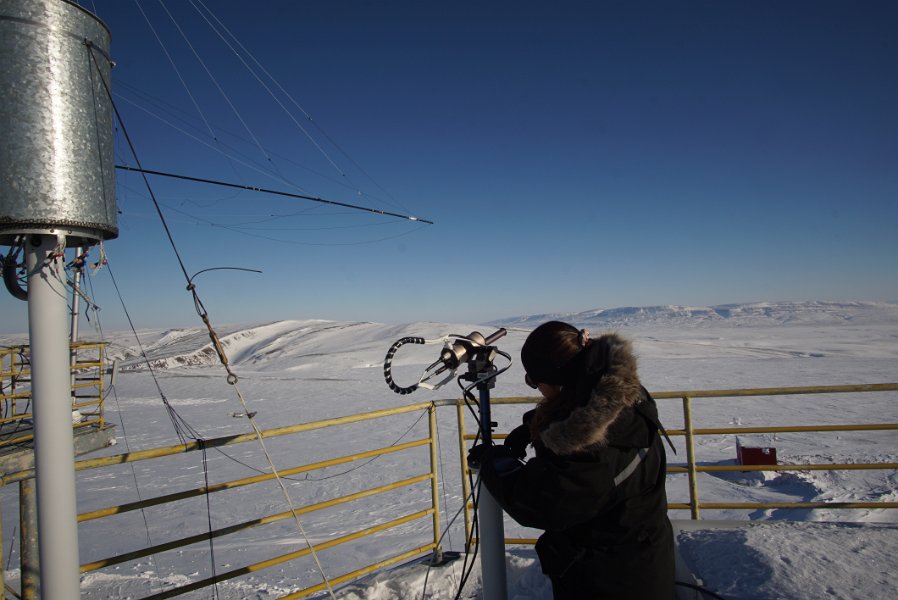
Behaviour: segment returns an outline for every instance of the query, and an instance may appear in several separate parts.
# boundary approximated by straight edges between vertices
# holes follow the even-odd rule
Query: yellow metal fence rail
[[[33,440],[33,430],[26,424],[33,419],[31,389],[30,348],[26,345],[0,348],[0,448]],[[105,425],[104,408],[105,343],[80,342],[71,344],[71,371],[72,409],[78,411],[81,419],[76,422],[73,418],[73,427],[97,426],[102,429]]]
[[[898,430],[898,423],[804,425],[751,427],[693,428],[692,400],[697,398],[714,399],[741,397],[762,397],[864,393],[898,391],[898,383],[860,385],[792,387],[672,392],[661,392],[652,395],[658,400],[679,399],[683,402],[684,429],[667,429],[670,436],[684,436],[688,455],[686,467],[668,466],[668,473],[687,472],[689,480],[689,504],[670,503],[668,509],[688,509],[692,519],[700,519],[701,509],[771,509],[775,508],[814,509],[873,509],[898,508],[898,502],[883,501],[867,502],[807,502],[767,503],[745,502],[720,503],[700,502],[699,497],[697,475],[703,472],[720,472],[799,471],[822,470],[832,471],[865,469],[898,470],[898,463],[885,462],[871,463],[844,463],[756,465],[699,465],[696,459],[694,443],[697,436],[800,432],[872,431]]]
[[[427,437],[302,465],[279,469],[278,474],[283,477],[316,471],[331,467],[422,448],[427,448],[428,471],[388,482],[385,477],[381,485],[307,505],[294,507],[296,514],[300,516],[329,508],[339,507],[383,493],[428,483],[429,505],[421,509],[386,521],[372,523],[361,529],[312,544],[316,552],[344,544],[430,516],[433,538],[375,563],[329,578],[332,585],[351,580],[373,571],[436,549],[439,541],[440,521],[437,481],[438,461],[436,431],[436,408],[433,403],[425,402],[401,407],[264,430],[261,435],[267,439],[310,432],[319,429],[342,426],[417,412],[427,413]],[[81,564],[81,574],[112,567],[164,552],[220,538],[253,528],[293,519],[293,511],[286,511],[263,515],[200,533],[151,545]],[[174,492],[123,504],[95,509],[78,515],[79,524],[156,506],[171,505],[180,501],[270,481],[276,477],[271,472]],[[88,471],[193,453],[205,449],[229,447],[256,441],[255,434],[240,434],[110,456],[76,461],[75,471]],[[311,550],[307,547],[234,569],[215,573],[213,577],[201,579],[143,597],[159,599],[178,596],[292,561],[311,554]],[[30,469],[7,475],[0,483],[4,485],[32,478],[35,472]],[[291,593],[288,598],[304,597],[327,588],[324,583]]]
[[[898,383],[855,385],[708,390],[657,392],[652,394],[656,400],[682,400],[683,427],[679,429],[667,428],[668,436],[685,438],[686,466],[668,465],[667,474],[688,473],[689,503],[668,503],[668,510],[689,510],[692,520],[700,519],[701,509],[885,509],[898,508],[898,501],[849,502],[702,502],[699,498],[698,473],[780,471],[898,470],[898,462],[753,465],[701,465],[696,457],[695,440],[698,436],[799,432],[886,431],[898,430],[898,423],[843,424],[741,427],[694,428],[692,400],[697,398],[720,399],[739,397],[763,397],[888,392],[898,391]],[[466,498],[468,493],[468,467],[466,459],[467,442],[476,439],[476,435],[465,431],[463,401],[458,400],[457,417],[459,424],[459,443],[462,465],[462,479]],[[492,404],[534,404],[536,397],[493,398]],[[469,502],[465,508],[465,531],[470,536],[471,510],[472,506]],[[534,538],[506,538],[506,544],[536,543]],[[503,439],[506,434],[495,434],[494,439]]]
[[[469,496],[466,457],[467,443],[476,436],[465,432],[464,413],[467,409],[462,400],[440,400],[264,430],[262,434],[265,439],[293,435],[418,412],[427,414],[427,437],[280,469],[279,474],[285,477],[387,455],[427,448],[429,467],[428,471],[403,475],[390,482],[384,477],[377,486],[295,508],[298,516],[369,499],[376,495],[429,483],[429,505],[391,519],[366,524],[356,531],[344,532],[313,544],[316,552],[358,540],[424,518],[431,518],[432,537],[428,532],[427,540],[413,539],[406,545],[391,549],[391,556],[328,578],[332,586],[347,582],[377,570],[439,549],[441,530],[438,484],[439,450],[437,446],[437,407],[455,407],[458,424],[458,450],[460,454],[462,498]],[[689,503],[669,503],[669,509],[689,510],[694,519],[700,518],[700,509],[799,508],[898,508],[898,502],[712,503],[699,501],[698,473],[721,471],[782,471],[870,469],[898,469],[897,463],[738,465],[700,465],[695,454],[695,438],[705,435],[823,431],[870,431],[898,429],[898,423],[803,425],[772,427],[693,428],[692,400],[696,398],[728,398],[742,396],[770,396],[888,392],[898,391],[897,383],[872,385],[667,392],[653,394],[658,401],[681,400],[683,412],[683,428],[668,429],[668,434],[685,438],[687,453],[685,466],[669,465],[668,474],[687,473],[689,480]],[[87,573],[195,544],[216,540],[254,528],[288,520],[294,516],[290,510],[260,515],[203,532],[142,547],[82,564],[81,573]],[[270,472],[172,492],[134,502],[98,508],[80,514],[78,518],[82,524],[155,506],[169,506],[181,501],[267,482],[275,477]],[[189,443],[77,461],[76,471],[89,471],[192,453],[213,448],[223,448],[255,441],[255,434],[239,434]],[[146,596],[153,599],[169,598],[245,576],[307,556],[312,551],[304,548],[222,572]],[[24,481],[35,476],[32,469],[6,475],[0,485]],[[300,598],[325,590],[327,585],[321,583],[291,593],[284,598]],[[493,404],[532,404],[537,400],[531,397],[493,398]],[[536,540],[508,538],[506,543],[531,543]],[[465,530],[470,533],[471,515],[465,510]]]

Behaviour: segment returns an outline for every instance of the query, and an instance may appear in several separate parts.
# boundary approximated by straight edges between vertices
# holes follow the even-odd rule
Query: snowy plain
[[[562,318],[598,333],[613,329],[633,339],[644,385],[652,392],[733,388],[888,383],[898,381],[898,304],[804,302],[695,307],[629,308],[515,318],[486,325],[427,323],[392,325],[314,320],[223,326],[217,329],[258,427],[263,429],[460,396],[456,384],[403,396],[392,393],[383,380],[383,358],[393,341],[408,335],[434,339],[447,334],[489,333],[501,325],[509,331],[496,345],[515,359],[510,369],[500,375],[492,397],[532,396],[517,359],[528,331],[544,320]],[[819,598],[893,598],[898,588],[898,510],[817,510],[759,509],[703,511],[701,518],[739,522],[739,528],[684,528],[678,540],[682,557],[706,587],[730,599]],[[106,419],[117,426],[117,444],[90,457],[179,443],[161,396],[205,439],[251,431],[249,423],[211,348],[204,328],[137,331],[156,378],[149,373],[132,332],[106,333],[110,356],[122,366],[106,403]],[[80,526],[81,563],[168,540],[287,509],[275,486],[259,489],[230,491],[226,500],[195,498],[171,507],[155,507]],[[205,465],[192,455],[78,474],[79,513],[200,485],[256,474],[268,468],[256,444],[249,443],[223,451],[208,451]],[[898,392],[694,400],[695,427],[898,422]],[[704,501],[897,501],[898,473],[885,470],[700,474],[699,493]],[[209,544],[200,543],[83,575],[83,598],[135,598],[211,576]],[[279,469],[423,437],[428,424],[419,410],[387,420],[266,442]],[[776,447],[780,463],[898,462],[895,431],[744,435],[742,444]],[[321,501],[426,470],[426,455],[394,454],[289,478],[287,486],[296,505]],[[418,560],[336,588],[337,597],[347,600],[453,598],[457,593],[462,561],[431,569]],[[417,486],[377,496],[346,509],[327,509],[302,516],[307,536],[316,542],[426,507],[430,486]],[[430,519],[420,519],[355,543],[320,552],[324,572],[332,576],[431,541]],[[215,574],[305,546],[292,520],[215,541]],[[217,584],[217,598],[277,598],[322,581],[313,563],[307,557]],[[462,505],[454,409],[438,409],[442,527]],[[514,546],[507,553],[509,598],[547,600],[552,591],[530,546]],[[1,489],[6,581],[18,586],[17,488]],[[439,354],[440,345],[404,346],[396,355],[394,375],[399,385],[410,385]],[[700,464],[735,464],[736,441],[732,434],[699,437],[695,453]],[[498,433],[514,428],[527,405],[495,406]],[[683,427],[680,400],[658,400],[662,420],[670,430]],[[668,476],[670,502],[688,501],[686,475]],[[442,542],[445,550],[463,551],[464,533],[459,517]],[[476,567],[461,597],[480,597],[479,571]],[[672,466],[686,462],[682,438],[674,438],[677,454],[668,456]],[[506,519],[506,536],[538,536]],[[1,336],[0,345],[26,342],[23,336]],[[688,512],[673,510],[671,519],[689,519]],[[213,594],[207,589],[184,597],[207,598]]]

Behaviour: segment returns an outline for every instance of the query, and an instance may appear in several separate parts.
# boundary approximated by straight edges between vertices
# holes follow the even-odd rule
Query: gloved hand
[[[527,424],[519,426],[510,432],[503,442],[504,447],[515,457],[522,460],[526,457],[526,447],[531,444],[531,437],[529,427]]]
[[[523,463],[510,452],[506,447],[499,445],[491,445],[477,444],[470,449],[468,455],[468,464],[471,469],[478,469],[489,487],[490,481],[507,476],[522,468]]]
[[[467,460],[469,467],[474,468],[479,468],[484,456],[491,447],[484,444],[476,444],[468,451]]]

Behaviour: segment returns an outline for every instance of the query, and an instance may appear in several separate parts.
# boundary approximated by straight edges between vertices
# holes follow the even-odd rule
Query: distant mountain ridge
[[[689,306],[667,305],[640,307],[599,308],[576,313],[551,313],[504,318],[488,323],[498,327],[534,328],[541,323],[550,320],[561,320],[583,327],[598,329],[647,326],[697,327],[706,326],[744,326],[811,325],[866,324],[881,322],[898,323],[898,303],[875,302],[784,301],[729,304],[713,306]]]
[[[501,343],[511,352],[517,351],[531,329],[548,320],[563,320],[589,329],[594,333],[631,328],[654,337],[652,330],[683,336],[689,331],[719,329],[715,336],[741,335],[752,348],[758,344],[752,328],[790,327],[795,332],[813,332],[814,327],[825,328],[851,326],[865,327],[868,332],[848,335],[868,340],[878,331],[878,344],[894,347],[892,341],[898,333],[898,302],[768,302],[729,304],[708,307],[680,306],[621,307],[570,313],[548,313],[507,318],[481,324],[456,324],[425,322],[394,324],[363,322],[345,322],[311,319],[224,325],[216,329],[231,364],[251,371],[281,371],[314,375],[339,363],[347,373],[359,368],[382,368],[385,352],[395,340],[410,336],[432,340],[448,334],[464,335],[472,331],[489,332],[498,327],[506,327],[509,333]],[[108,359],[117,361],[122,371],[153,369],[161,370],[215,366],[220,362],[204,327],[145,329],[137,331],[142,343],[137,344],[130,332],[111,333],[108,339]],[[409,346],[394,361],[394,366],[428,364],[437,356],[433,347]],[[0,336],[0,344],[27,343],[27,336]],[[799,354],[819,351],[802,347]]]

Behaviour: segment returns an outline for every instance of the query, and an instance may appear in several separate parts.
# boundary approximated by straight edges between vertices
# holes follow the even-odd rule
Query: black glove
[[[509,450],[512,455],[521,460],[526,457],[526,447],[532,444],[530,432],[530,425],[535,413],[535,408],[526,412],[522,416],[522,425],[511,431],[504,441],[504,447]]]
[[[468,451],[467,460],[469,467],[478,469],[484,456],[491,447],[484,444],[476,444]]]
[[[503,442],[504,447],[515,457],[522,460],[526,457],[526,447],[531,444],[531,437],[529,427],[527,424],[519,426],[510,432]]]

